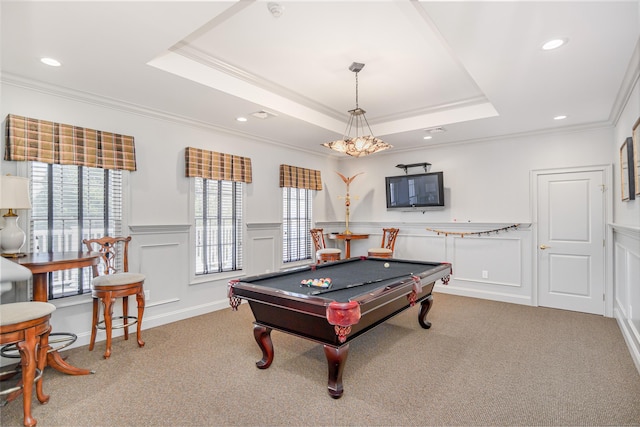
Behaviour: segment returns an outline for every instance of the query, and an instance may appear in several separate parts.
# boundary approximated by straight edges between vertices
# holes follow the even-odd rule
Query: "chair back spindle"
[[[101,264],[93,266],[93,277],[99,277],[101,273],[106,275],[121,272],[128,272],[128,246],[132,236],[122,237],[113,237],[105,236],[105,237],[93,239],[86,239],[83,241],[88,251],[93,251],[97,250],[100,254]],[[123,265],[119,269],[119,263]]]
[[[394,249],[395,243],[399,230],[398,228],[384,228],[383,231],[382,242],[381,247],[383,248],[390,249],[392,252]]]
[[[315,251],[317,251],[326,248],[324,239],[323,230],[322,228],[313,228],[315,229],[310,229],[310,232],[313,240]]]

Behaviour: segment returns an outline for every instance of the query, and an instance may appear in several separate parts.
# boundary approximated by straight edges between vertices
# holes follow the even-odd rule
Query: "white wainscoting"
[[[190,254],[192,250],[189,237],[190,225],[140,225],[130,226],[132,240],[130,246],[130,271],[140,272],[146,276],[144,287],[149,296],[146,302],[143,324],[143,329],[159,326],[210,312],[227,307],[226,286],[229,279],[227,275],[216,277],[216,280],[204,280],[195,282],[198,286],[192,286],[193,281]]]
[[[146,303],[147,308],[180,301],[181,289],[186,277],[184,268],[188,266],[189,259],[188,255],[189,251],[187,247],[189,226],[132,226],[131,230],[132,241],[130,245],[130,271],[139,272],[145,275],[145,290],[150,297]]]
[[[436,284],[436,291],[446,293],[520,304],[530,305],[534,304],[533,292],[532,257],[531,247],[532,241],[531,229],[525,224],[521,228],[484,235],[467,235],[463,237],[455,234],[446,236],[447,258],[452,263],[453,273],[452,278],[448,285]],[[492,224],[484,224],[484,230],[497,229],[510,225]],[[478,229],[469,231],[482,231],[482,227]]]
[[[279,270],[282,263],[282,228],[281,223],[247,223],[247,250],[244,252],[248,255],[244,261],[245,271],[247,275],[253,275],[277,271]]]
[[[637,368],[640,372],[640,229],[613,224],[614,248],[614,316],[618,323]]]
[[[453,274],[448,285],[436,284],[435,291],[439,292],[528,305],[534,305],[533,291],[532,256],[532,231],[530,223],[517,222],[511,223],[406,223],[398,224],[350,222],[350,230],[355,233],[369,233],[369,240],[353,240],[351,246],[351,256],[367,255],[367,248],[380,245],[383,227],[396,227],[400,229],[397,238],[394,253],[394,258],[416,260],[446,262],[452,263]],[[327,223],[316,224],[326,230],[339,230],[345,227],[343,223]],[[459,233],[478,233],[507,228],[507,230],[478,235],[473,234],[462,237]],[[427,230],[426,228],[443,231],[439,233]],[[518,228],[508,228],[515,224],[521,224]]]

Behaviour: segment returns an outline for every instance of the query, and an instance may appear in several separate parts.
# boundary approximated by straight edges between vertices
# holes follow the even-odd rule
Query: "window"
[[[81,240],[108,235],[116,236],[121,234],[123,227],[123,171],[71,165],[48,164],[37,162],[30,162],[31,192],[32,206],[30,224],[30,239],[32,252],[71,251],[86,250]],[[72,296],[90,292],[91,268],[67,270],[49,273],[49,299]]]
[[[311,190],[286,187],[283,188],[283,262],[290,262],[311,259],[311,247],[312,243],[310,234],[312,207],[312,199]]]
[[[195,274],[200,275],[239,270],[243,268],[242,258],[243,246],[242,220],[243,208],[243,183],[239,182],[206,179],[195,177],[195,240],[196,244],[195,269]]]

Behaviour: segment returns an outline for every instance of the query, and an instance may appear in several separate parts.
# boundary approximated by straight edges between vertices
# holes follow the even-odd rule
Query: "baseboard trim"
[[[145,313],[144,319],[142,325],[142,331],[193,317],[206,314],[223,309],[230,308],[228,299],[225,299],[183,309],[170,312],[166,312],[155,316],[149,316]],[[77,338],[76,343],[66,348],[69,349],[89,345],[90,339],[90,330],[76,334]],[[118,329],[113,331],[112,338],[123,336],[123,329]],[[97,333],[96,342],[106,341],[104,333]]]
[[[469,297],[509,303],[532,306],[533,304],[532,300],[530,296],[522,296],[505,293],[482,291],[455,286],[436,284],[434,288],[434,292],[439,292],[444,294],[448,294]]]

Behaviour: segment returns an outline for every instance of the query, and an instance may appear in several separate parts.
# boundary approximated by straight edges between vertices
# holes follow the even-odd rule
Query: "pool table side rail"
[[[326,306],[334,299],[330,298],[331,294],[312,295],[302,292],[292,292],[268,286],[250,283],[254,280],[260,281],[264,279],[278,276],[277,274],[269,273],[248,278],[230,281],[228,287],[228,298],[241,298],[279,305],[283,303],[283,299],[287,300],[286,304],[289,308],[313,312],[323,316],[326,311]],[[379,298],[382,294],[389,293],[394,290],[401,292],[414,286],[414,281],[412,276],[407,275],[405,279],[389,279],[395,282],[383,287],[384,282],[380,282],[373,290],[367,290],[367,286],[362,286],[362,292],[348,299],[363,304],[370,300]],[[451,265],[443,263],[424,272],[412,275],[418,277],[421,283],[430,283],[448,277],[451,272]],[[300,269],[289,271],[289,273],[298,273]]]
[[[414,305],[409,303],[407,297],[413,287],[410,283],[403,287],[396,287],[381,297],[375,300],[370,300],[360,305],[361,313],[361,320],[350,326],[350,332],[342,342],[334,326],[327,321],[326,312],[326,306],[311,305],[304,308],[300,306],[288,305],[290,301],[267,300],[263,296],[246,293],[242,298],[247,300],[256,319],[254,323],[333,347],[341,347],[359,336],[403,311],[410,308]],[[434,282],[423,284],[421,293],[417,295],[415,302],[418,303],[431,296]]]
[[[275,287],[260,285],[273,277],[286,282],[286,277],[292,277],[306,271],[316,275],[321,274],[312,272],[319,271],[323,268],[335,267],[341,264],[350,264],[357,265],[357,261],[371,259],[365,257],[342,260],[317,266],[305,266],[281,272],[273,272],[250,276],[230,281],[228,292],[230,297],[232,292],[238,295],[237,290],[244,289],[253,289],[257,292],[267,295],[280,296],[284,295],[293,300],[302,300],[322,304],[328,299],[333,300],[332,295],[328,294],[325,299],[322,295],[311,295],[308,288],[300,288],[300,292],[281,289]],[[451,263],[425,263],[418,261],[410,260],[390,259],[391,262],[409,265],[414,264],[419,264],[419,268],[424,269],[421,274],[410,273],[398,276],[408,281],[412,281],[411,276],[418,276],[423,282],[434,281],[441,279],[446,280],[451,273]],[[351,296],[347,301],[359,301],[371,297],[371,292],[367,291],[367,286],[363,286],[360,294]],[[388,280],[392,286],[404,286],[403,280],[395,277]],[[383,280],[380,285],[384,284]]]

